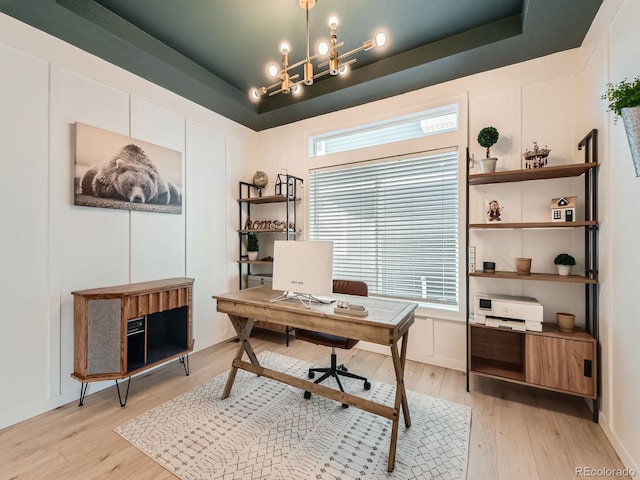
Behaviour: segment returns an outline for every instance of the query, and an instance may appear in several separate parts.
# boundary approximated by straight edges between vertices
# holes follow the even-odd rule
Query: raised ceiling
[[[250,102],[247,93],[250,87],[270,84],[265,72],[267,62],[280,62],[278,46],[283,39],[291,43],[291,62],[303,59],[306,53],[305,10],[292,0],[0,0],[0,11],[62,39],[254,130],[262,130],[387,97],[472,74],[577,47],[581,43],[603,0],[318,0],[310,13],[310,41],[312,49],[317,42],[328,37],[327,20],[331,14],[339,17],[338,40],[344,42],[341,53],[357,47],[381,29],[387,32],[388,42],[383,48],[359,53],[348,77],[324,77],[305,89],[301,97],[280,94],[264,98],[257,104]]]

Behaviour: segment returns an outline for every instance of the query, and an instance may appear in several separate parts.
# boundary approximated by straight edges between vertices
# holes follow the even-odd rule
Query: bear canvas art
[[[149,211],[168,213],[181,213],[182,200],[181,187],[181,171],[182,153],[87,125],[76,123],[76,160],[74,205]]]

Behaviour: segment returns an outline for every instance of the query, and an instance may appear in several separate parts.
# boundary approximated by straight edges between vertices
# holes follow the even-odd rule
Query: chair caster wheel
[[[348,372],[347,366],[346,368],[343,364],[340,368],[341,371]]]
[[[310,371],[308,374],[308,378],[311,379],[313,379],[315,377],[315,373]]]
[[[343,402],[342,407],[344,409],[349,408],[349,405],[348,404],[344,404]]]
[[[366,390],[370,390],[371,386],[371,383],[367,381],[365,381],[364,385],[364,389]]]
[[[304,394],[304,398],[308,400],[311,398],[311,392],[305,391]]]

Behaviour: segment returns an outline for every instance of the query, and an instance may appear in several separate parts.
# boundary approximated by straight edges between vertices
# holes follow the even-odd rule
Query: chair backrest
[[[359,281],[347,280],[333,279],[333,292],[335,293],[353,295],[364,296],[368,296],[368,286],[365,282]]]

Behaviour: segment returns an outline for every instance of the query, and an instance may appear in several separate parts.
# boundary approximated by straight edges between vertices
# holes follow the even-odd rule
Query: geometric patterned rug
[[[438,479],[449,480],[466,478],[471,412],[469,407],[407,390],[412,426],[406,429],[401,418],[394,473],[387,473],[388,449],[392,423],[386,418],[351,407],[343,409],[340,403],[317,395],[305,401],[301,390],[239,369],[230,397],[219,400],[228,375],[228,371],[116,428],[117,433],[182,480],[231,479],[299,480],[410,479]],[[257,356],[263,366],[303,378],[312,364],[271,352],[263,352]],[[347,391],[387,405],[393,405],[396,387],[373,381],[370,391],[363,390],[362,382],[344,382]],[[324,384],[337,387],[330,378]]]

